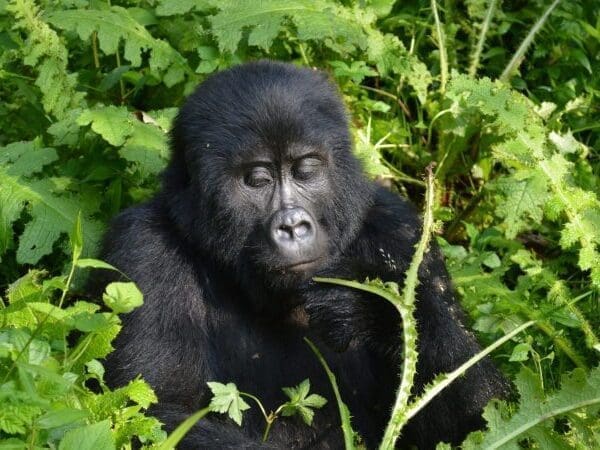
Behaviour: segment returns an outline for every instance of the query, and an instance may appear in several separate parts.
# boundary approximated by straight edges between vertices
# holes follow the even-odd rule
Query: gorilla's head
[[[202,257],[210,258],[233,271],[242,283],[260,283],[268,291],[289,290],[332,261],[356,235],[369,202],[371,191],[352,152],[346,111],[335,88],[323,73],[286,64],[263,61],[238,66],[210,77],[190,96],[177,117],[172,133],[172,160],[164,176],[164,191],[171,215],[190,244]]]

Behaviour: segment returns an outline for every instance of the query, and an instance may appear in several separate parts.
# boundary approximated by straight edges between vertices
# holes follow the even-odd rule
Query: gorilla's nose
[[[274,244],[282,249],[297,249],[301,247],[312,245],[315,240],[315,229],[312,217],[302,208],[297,207],[278,210],[271,219],[270,233],[270,237]]]

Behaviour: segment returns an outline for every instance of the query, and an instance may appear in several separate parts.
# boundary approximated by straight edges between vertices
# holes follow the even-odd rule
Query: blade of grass
[[[157,450],[170,450],[175,449],[177,445],[181,440],[197,422],[205,416],[211,411],[210,407],[207,407],[200,410],[193,414],[182,422],[168,437],[158,448]]]
[[[322,355],[318,349],[309,339],[305,337],[304,340],[309,346],[323,367],[328,377],[334,393],[338,407],[341,421],[341,425],[343,433],[345,449],[348,450],[355,450],[354,441],[354,437],[356,434],[351,425],[350,412],[347,406],[343,401],[341,397],[335,376]]]
[[[440,69],[441,79],[440,92],[444,94],[448,78],[448,60],[446,47],[445,42],[445,38],[438,12],[436,0],[431,0],[431,7],[435,22],[438,44],[440,55]]]
[[[555,0],[535,24],[532,28],[519,47],[499,78],[502,81],[506,82],[513,73],[517,70],[521,63],[525,54],[529,48],[536,34],[542,27],[552,12],[560,2],[560,0]]]
[[[477,71],[480,61],[480,57],[484,46],[487,33],[488,32],[490,23],[495,11],[497,0],[491,0],[488,7],[484,20],[482,23],[479,38],[475,49],[472,56],[471,63],[470,67],[468,72],[470,76],[474,77],[476,75]]]

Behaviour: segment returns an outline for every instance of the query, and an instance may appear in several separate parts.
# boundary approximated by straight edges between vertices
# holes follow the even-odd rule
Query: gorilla
[[[211,414],[197,423],[182,442],[180,448],[200,449],[293,448],[343,449],[343,440],[334,394],[321,365],[302,338],[309,337],[321,350],[337,378],[341,393],[353,416],[353,424],[369,449],[378,443],[389,418],[402,364],[399,314],[385,300],[360,291],[312,281],[315,275],[359,280],[376,277],[401,284],[421,231],[420,217],[409,202],[368,180],[352,153],[347,112],[335,87],[324,73],[283,63],[260,61],[240,65],[207,78],[187,100],[175,120],[171,135],[172,153],[160,191],[147,203],[125,210],[113,222],[105,238],[102,257],[136,282],[144,295],[144,305],[124,317],[123,328],[106,363],[109,384],[117,387],[140,375],[154,388],[160,402],[152,411],[170,430],[211,400],[207,381],[234,382],[241,391],[256,394],[269,409],[286,401],[280,389],[310,378],[311,390],[330,400],[325,407],[316,411],[311,428],[294,417],[277,419],[267,442],[260,442],[265,423],[257,407],[246,411],[241,428],[225,416]],[[440,251],[433,245],[420,268],[417,307],[419,360],[415,394],[438,373],[453,370],[480,349],[473,335],[464,328],[462,313],[455,299]],[[439,441],[458,443],[470,431],[482,426],[481,409],[491,398],[507,394],[506,381],[489,360],[484,360],[439,396],[407,425],[399,445],[430,449]]]

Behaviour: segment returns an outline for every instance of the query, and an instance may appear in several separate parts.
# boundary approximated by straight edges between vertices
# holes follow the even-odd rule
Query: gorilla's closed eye
[[[263,166],[253,166],[245,173],[244,178],[244,183],[248,186],[257,188],[265,186],[269,184],[273,181],[273,177],[269,169]]]
[[[309,180],[315,176],[321,171],[323,164],[322,160],[316,157],[306,157],[299,160],[293,165],[292,170],[292,175],[297,179],[301,181],[305,181]]]

